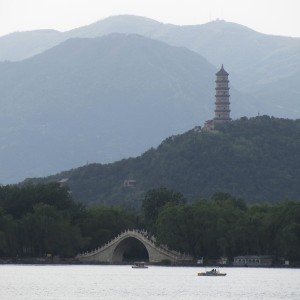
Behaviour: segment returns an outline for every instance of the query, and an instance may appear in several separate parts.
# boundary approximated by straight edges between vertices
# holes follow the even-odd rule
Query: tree
[[[77,205],[72,199],[69,193],[67,188],[61,186],[57,183],[50,183],[46,184],[27,184],[22,186],[14,185],[8,185],[0,188],[0,204],[5,212],[11,215],[15,218],[19,219],[28,212],[32,212],[35,205],[39,203],[43,203],[48,204],[55,207],[60,210],[69,210],[69,211],[77,209]]]
[[[182,204],[186,202],[182,194],[168,189],[163,187],[160,188],[149,190],[146,194],[144,199],[142,203],[142,211],[147,225],[149,229],[155,232],[155,223],[160,212],[167,203],[177,204]]]
[[[92,207],[87,210],[86,216],[81,225],[82,229],[83,236],[88,240],[88,244],[86,245],[86,249],[92,249],[100,246],[126,229],[136,227],[136,222],[137,220],[135,215],[131,213],[119,208],[99,207]]]
[[[3,211],[3,210],[0,206],[0,251],[1,255],[6,256],[14,256],[17,254],[19,242],[17,232],[18,234],[17,227],[17,221],[13,219],[10,215],[6,215]]]
[[[237,206],[231,200],[213,201],[199,200],[189,205],[176,205],[168,204],[163,208],[159,214],[156,225],[158,242],[163,244],[167,244],[171,247],[181,251],[188,252],[196,256],[218,257],[222,255],[234,255],[235,239],[238,228],[237,227],[245,217],[246,212]]]
[[[72,225],[69,218],[65,215],[63,211],[59,211],[57,208],[43,203],[35,205],[33,212],[25,215],[20,221],[20,226],[22,246],[23,254],[33,256],[44,256],[48,253],[55,255],[60,255],[66,257],[75,255],[82,245],[83,240],[82,240],[80,231],[77,225]]]

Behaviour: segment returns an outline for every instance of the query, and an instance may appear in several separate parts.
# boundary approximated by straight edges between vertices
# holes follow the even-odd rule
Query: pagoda
[[[230,113],[229,90],[229,82],[228,77],[229,75],[225,70],[222,63],[221,69],[216,73],[216,81],[215,79],[216,84],[215,91],[216,89],[215,100],[215,116],[213,120],[207,120],[204,127],[207,129],[213,130],[217,125],[225,123],[231,121]]]

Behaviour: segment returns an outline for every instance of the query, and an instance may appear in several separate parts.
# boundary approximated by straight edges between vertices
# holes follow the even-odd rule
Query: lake
[[[68,299],[72,300],[117,299],[127,300],[142,299],[168,299],[172,300],[181,299],[191,300],[196,299],[273,299],[300,299],[300,269],[254,268],[224,268],[219,270],[228,274],[224,277],[203,277],[197,276],[198,272],[206,270],[202,267],[167,267],[151,266],[147,269],[133,269],[129,266],[75,265],[0,265],[0,299],[7,300],[51,300]]]

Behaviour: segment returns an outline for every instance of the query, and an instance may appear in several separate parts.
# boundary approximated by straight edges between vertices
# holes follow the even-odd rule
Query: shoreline
[[[89,263],[85,262],[81,262],[75,259],[71,258],[63,258],[50,260],[41,258],[14,259],[10,259],[0,259],[0,265],[75,265],[84,265],[91,266],[95,265],[118,266],[131,265],[135,262],[114,263],[96,262],[91,262]],[[267,266],[268,265],[254,266],[239,266],[231,264],[222,265],[210,264],[179,264],[167,265],[162,263],[150,264],[146,262],[147,265],[152,266],[175,267],[180,267],[203,268],[208,268],[212,267],[225,268],[270,268],[275,269],[273,268],[284,269],[296,269],[300,268],[300,265],[296,264],[285,265],[275,264]]]

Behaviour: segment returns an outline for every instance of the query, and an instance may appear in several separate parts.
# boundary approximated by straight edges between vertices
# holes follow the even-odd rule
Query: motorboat
[[[211,269],[213,270],[203,272],[199,272],[198,275],[199,276],[224,276],[228,275],[226,273],[222,273],[217,269]]]
[[[132,268],[147,268],[149,267],[145,265],[145,262],[135,262],[133,266],[132,264]]]

